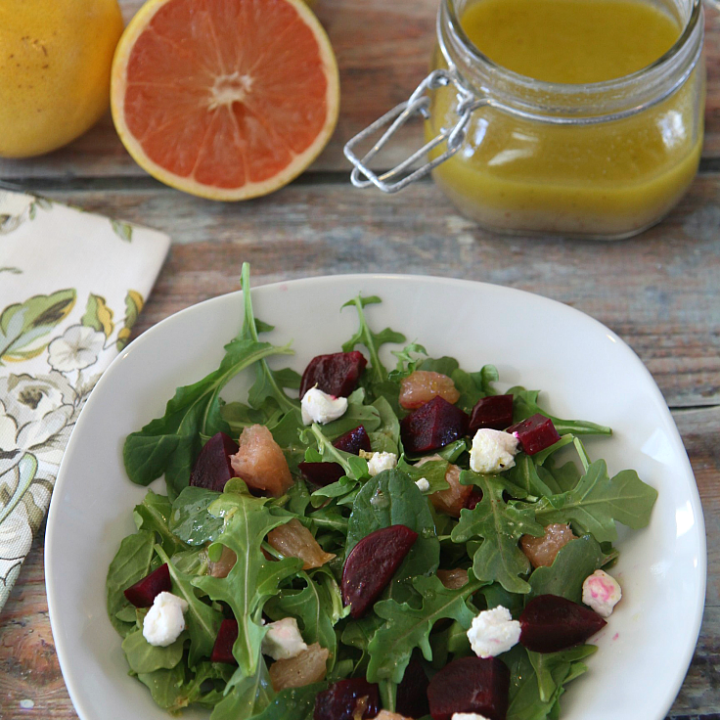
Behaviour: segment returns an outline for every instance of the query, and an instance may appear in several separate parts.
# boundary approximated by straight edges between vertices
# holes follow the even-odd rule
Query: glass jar
[[[705,81],[702,58],[703,20],[701,0],[659,0],[660,5],[676,19],[683,30],[672,48],[652,65],[619,79],[583,85],[541,82],[507,70],[483,55],[468,39],[458,19],[473,0],[442,0],[438,18],[438,43],[433,62],[434,71],[410,98],[347,144],[346,154],[355,165],[352,182],[361,187],[373,184],[391,193],[431,170],[437,184],[463,213],[490,230],[521,234],[552,234],[610,240],[630,237],[657,223],[682,197],[696,174],[702,148]],[[420,152],[380,178],[368,169],[368,162],[409,118],[418,113],[425,117],[430,163],[408,175],[407,169]],[[353,153],[357,143],[386,123],[393,122],[379,143],[361,161]]]

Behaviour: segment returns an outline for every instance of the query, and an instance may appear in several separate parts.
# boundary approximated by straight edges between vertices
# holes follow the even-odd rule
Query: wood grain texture
[[[428,72],[430,56],[435,43],[435,22],[438,0],[415,0],[411,2],[388,2],[384,0],[319,0],[315,10],[328,33],[336,53],[340,70],[342,99],[338,126],[328,146],[313,166],[314,171],[348,171],[349,165],[342,153],[342,146],[358,132],[398,103],[404,101]],[[43,177],[70,178],[80,176],[106,177],[113,176],[139,177],[145,175],[126,152],[116,136],[109,113],[89,132],[66,148],[44,157],[21,161],[0,161],[0,179],[19,179]],[[708,8],[706,12],[706,34],[705,51],[708,69],[705,157],[711,159],[720,158],[720,12]],[[420,124],[410,126],[383,159],[384,166],[393,165],[423,144]],[[120,0],[125,19],[129,20],[142,3],[138,0]]]
[[[76,716],[63,682],[53,644],[44,589],[43,558],[43,537],[38,537],[9,601],[0,618],[0,719],[5,720],[76,720]],[[708,586],[706,610],[700,639],[686,679],[669,717],[686,719],[710,716],[720,708],[720,688],[716,680],[720,671],[720,552],[720,446],[717,439],[720,434],[720,408],[704,408],[699,410],[681,410],[673,413],[692,462],[704,506],[709,545],[709,575],[712,580]]]
[[[252,262],[255,282],[262,283],[298,277],[359,272],[396,272],[472,279],[532,291],[574,306],[609,326],[631,345],[652,372],[671,407],[689,407],[719,404],[720,396],[720,305],[717,298],[720,268],[720,175],[699,176],[685,200],[663,223],[636,239],[613,244],[518,237],[502,238],[486,233],[458,215],[431,182],[421,183],[401,195],[387,197],[371,191],[356,191],[343,184],[295,184],[270,197],[240,204],[219,204],[183,196],[159,186],[140,191],[122,189],[51,193],[55,199],[75,202],[82,207],[168,231],[174,242],[167,264],[139,321],[140,330],[195,302],[236,289],[241,262]]]

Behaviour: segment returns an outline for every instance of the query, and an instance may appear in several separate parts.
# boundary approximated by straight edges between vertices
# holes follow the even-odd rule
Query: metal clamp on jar
[[[657,223],[682,197],[697,172],[702,147],[705,82],[702,58],[703,20],[701,0],[661,0],[660,6],[677,24],[679,37],[668,51],[647,67],[619,78],[582,85],[540,81],[498,65],[473,45],[459,20],[475,0],[442,0],[437,23],[438,42],[432,71],[409,98],[347,142],[344,153],[354,166],[351,177],[356,188],[376,187],[389,194],[430,173],[452,202],[466,215],[488,229],[509,233],[553,234],[609,240],[630,237]],[[424,119],[427,144],[394,168],[378,176],[368,165],[407,121],[418,116]],[[379,140],[360,158],[357,147],[384,129]],[[416,163],[427,155],[427,162],[418,168]]]

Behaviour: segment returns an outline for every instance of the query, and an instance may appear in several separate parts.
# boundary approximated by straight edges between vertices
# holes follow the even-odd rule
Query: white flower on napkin
[[[64,376],[56,371],[36,378],[26,374],[0,377],[0,461],[0,477],[18,462],[24,450],[29,450],[36,454],[44,449],[48,445],[52,446],[51,440],[62,432],[71,421],[75,412],[77,399],[75,391]]]
[[[48,363],[54,369],[64,373],[84,369],[95,363],[106,342],[105,334],[90,327],[79,325],[73,325],[66,330],[62,336],[53,340],[48,347]]]

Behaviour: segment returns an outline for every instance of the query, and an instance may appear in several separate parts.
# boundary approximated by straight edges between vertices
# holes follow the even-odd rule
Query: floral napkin
[[[130,331],[154,283],[171,243],[166,235],[23,194],[0,191],[0,610],[4,605],[47,510],[63,452],[79,414],[100,375],[129,340]]]

